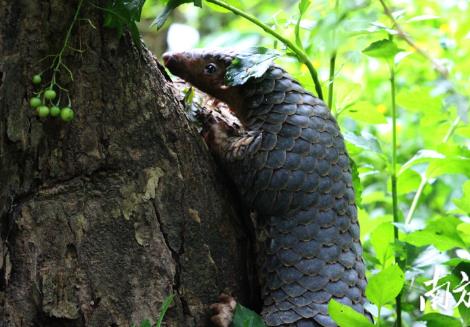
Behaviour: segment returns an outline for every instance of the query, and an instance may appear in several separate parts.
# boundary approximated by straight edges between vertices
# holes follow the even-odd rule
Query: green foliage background
[[[380,1],[293,1],[232,0],[227,2],[252,15],[286,37],[304,50],[317,70],[326,100],[332,88],[332,111],[338,120],[346,139],[349,152],[356,164],[362,192],[358,192],[359,214],[369,281],[367,293],[377,325],[388,326],[398,325],[396,296],[401,290],[403,326],[421,326],[416,321],[426,321],[428,326],[470,326],[470,286],[465,286],[464,272],[470,277],[470,180],[470,127],[468,123],[470,72],[470,2],[462,0],[431,1],[409,0],[385,2],[391,13],[388,17]],[[165,2],[147,0],[142,11],[143,22],[138,26],[158,55],[165,50],[164,37],[166,29],[174,22],[190,25],[201,33],[199,47],[230,46],[262,46],[276,49],[286,55],[276,60],[314,94],[315,89],[309,72],[282,43],[265,33],[251,22],[204,0],[200,9],[189,3],[177,8],[158,34],[148,26],[163,10]],[[397,224],[393,219],[394,210],[392,200],[391,177],[393,173],[392,156],[393,149],[391,67],[394,67],[397,111],[396,120]],[[430,281],[435,271],[440,272],[438,285],[449,286],[451,300],[447,310],[433,305],[430,296],[425,297],[424,313],[420,309],[420,297],[434,288]],[[333,316],[350,317],[336,302],[329,307]],[[329,81],[332,61],[335,65],[333,88]],[[353,326],[361,320],[352,313],[349,323]],[[372,43],[383,39],[387,46],[376,44],[364,52]],[[462,292],[453,292],[459,284],[464,286]],[[406,42],[400,32],[401,28],[410,42]],[[400,27],[395,26],[390,16],[397,21]],[[396,226],[398,237],[393,233]],[[451,305],[461,301],[459,306]]]

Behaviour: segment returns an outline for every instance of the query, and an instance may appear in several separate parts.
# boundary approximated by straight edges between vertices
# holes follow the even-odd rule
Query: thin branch
[[[440,64],[426,52],[422,49],[412,40],[398,23],[394,17],[389,7],[386,5],[385,0],[379,0],[383,8],[385,13],[393,23],[394,27],[397,32],[397,36],[401,38],[413,48],[421,55],[429,61],[430,61],[434,68],[442,77],[447,79],[449,73],[446,67]]]

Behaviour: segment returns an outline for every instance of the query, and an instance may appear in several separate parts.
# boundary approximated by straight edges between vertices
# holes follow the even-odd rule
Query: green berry
[[[71,121],[74,117],[74,112],[71,108],[67,107],[63,108],[62,107],[60,114],[62,120],[66,122],[67,122]]]
[[[60,115],[61,111],[60,108],[56,106],[52,106],[50,109],[50,114],[52,117],[56,117]]]
[[[56,93],[54,90],[50,89],[46,90],[44,94],[45,98],[50,100],[55,99],[57,94]]]
[[[33,84],[37,85],[41,83],[42,80],[41,75],[37,74],[38,75],[34,75],[32,78],[32,80]]]
[[[37,109],[37,113],[39,117],[44,118],[48,116],[50,111],[48,107],[46,106],[39,106]]]
[[[30,100],[30,105],[32,108],[36,108],[40,106],[42,103],[41,99],[37,97],[32,97]]]

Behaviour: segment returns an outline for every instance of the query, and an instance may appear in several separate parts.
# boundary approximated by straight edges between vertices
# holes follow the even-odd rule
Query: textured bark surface
[[[244,302],[248,301],[250,253],[248,237],[236,206],[237,202],[211,158],[201,138],[188,122],[152,57],[133,48],[128,38],[118,39],[115,32],[102,29],[101,13],[86,3],[81,17],[93,20],[96,29],[81,20],[72,35],[72,46],[86,50],[82,54],[70,53],[64,58],[74,75],[74,82],[66,82],[77,117],[68,124],[53,119],[39,120],[27,103],[34,89],[30,77],[48,67],[50,60],[39,62],[41,58],[58,51],[76,6],[76,1],[42,0],[0,1],[0,203],[1,251],[0,326],[129,326],[145,319],[156,320],[162,301],[171,293],[177,294],[166,318],[167,326],[208,326],[208,304],[216,300],[220,290],[229,289]]]

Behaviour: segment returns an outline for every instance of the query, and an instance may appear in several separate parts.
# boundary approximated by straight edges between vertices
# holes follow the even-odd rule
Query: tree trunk
[[[196,130],[191,126],[152,56],[145,51],[136,49],[128,37],[118,38],[116,31],[102,28],[102,13],[86,1],[79,17],[92,20],[94,27],[85,20],[78,21],[71,35],[71,47],[84,49],[83,54],[69,49],[64,59],[75,79],[70,82],[64,69],[60,77],[69,91],[76,117],[70,124],[53,118],[39,119],[27,104],[34,91],[30,76],[47,69],[52,58],[39,59],[59,51],[77,6],[77,1],[49,0],[0,0],[0,204],[1,250],[0,326],[129,326],[145,319],[156,321],[163,300],[170,294],[175,294],[174,302],[165,319],[168,326],[207,326],[209,314],[207,306],[225,289],[233,292],[242,302],[250,299],[250,243],[234,193],[228,188]],[[50,79],[50,72],[42,76]]]

